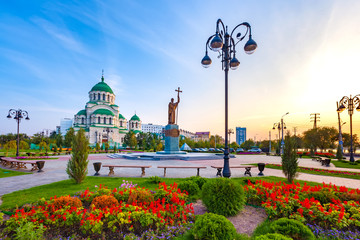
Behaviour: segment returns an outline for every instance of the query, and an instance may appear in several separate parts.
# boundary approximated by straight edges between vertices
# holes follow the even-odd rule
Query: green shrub
[[[317,200],[322,204],[326,204],[330,202],[332,202],[331,199],[335,199],[337,200],[339,199],[335,194],[334,192],[330,191],[327,189],[321,189],[320,191],[314,192],[310,192],[307,194],[307,198],[311,199],[311,197],[315,197],[313,198]]]
[[[194,239],[203,240],[233,240],[237,235],[236,230],[232,223],[223,216],[211,213],[205,213],[205,214],[197,216],[194,226],[191,231]]]
[[[288,133],[285,138],[285,144],[283,149],[283,153],[281,157],[282,170],[285,176],[287,177],[288,183],[292,183],[293,179],[297,176],[298,163],[297,154],[296,141],[290,137],[290,134]]]
[[[68,160],[66,171],[69,177],[70,178],[74,180],[77,184],[80,184],[85,178],[88,172],[87,168],[88,166],[88,147],[89,143],[88,140],[85,135],[85,131],[84,129],[80,129],[73,140],[72,147],[72,155],[69,161]]]
[[[270,224],[270,232],[267,233],[279,233],[290,237],[295,240],[314,240],[316,239],[314,235],[309,228],[302,223],[296,220],[284,218],[280,218]]]
[[[200,190],[198,185],[195,181],[187,180],[178,184],[178,188],[182,190],[183,192],[184,190],[188,192],[188,194],[193,196],[194,195],[198,194]]]
[[[246,201],[244,191],[242,186],[227,178],[218,178],[207,181],[203,186],[202,191],[202,200],[205,205],[210,212],[226,216],[232,216],[237,214],[243,207]]]
[[[199,176],[193,176],[188,179],[191,180],[195,182],[198,186],[200,190],[201,190],[203,186],[207,181],[207,179]]]
[[[13,235],[14,239],[21,240],[37,240],[44,239],[43,234],[45,230],[45,227],[41,224],[38,226],[31,222],[28,222],[23,225],[17,228],[14,237]]]
[[[158,176],[152,176],[150,177],[149,178],[149,182],[152,183],[158,184],[158,183],[162,182],[162,179]]]
[[[269,233],[267,234],[255,237],[254,240],[292,240],[292,238],[285,236],[281,234],[275,233]]]

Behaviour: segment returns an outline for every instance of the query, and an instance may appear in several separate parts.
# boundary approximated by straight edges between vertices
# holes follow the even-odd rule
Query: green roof
[[[86,117],[86,110],[81,110],[75,115],[85,115]]]
[[[119,119],[125,119],[125,117],[121,114],[119,114]]]
[[[130,120],[131,122],[131,120],[136,121],[140,121],[140,119],[136,114],[133,116],[132,117]]]
[[[114,107],[118,107],[118,105],[114,104],[110,106]]]
[[[93,91],[99,91],[108,92],[114,94],[112,90],[104,81],[104,77],[102,77],[102,81],[98,83],[92,88],[90,92]]]
[[[114,116],[115,116],[113,112],[107,109],[98,109],[96,110],[91,114],[109,115]]]

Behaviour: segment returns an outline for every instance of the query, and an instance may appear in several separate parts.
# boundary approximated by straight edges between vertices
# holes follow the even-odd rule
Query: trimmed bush
[[[279,233],[290,237],[295,240],[314,240],[316,239],[314,235],[309,228],[302,223],[296,220],[284,218],[281,218],[271,223],[270,227],[270,231],[272,231],[268,233]]]
[[[203,240],[233,240],[237,235],[236,230],[232,223],[227,219],[223,216],[211,213],[205,213],[205,214],[197,216],[194,226],[191,231],[194,239]]]
[[[193,176],[189,178],[189,179],[193,181],[198,185],[200,190],[201,190],[203,185],[207,182],[207,179],[200,176]]]
[[[115,206],[119,205],[119,202],[117,201],[115,197],[106,195],[102,195],[94,198],[91,204],[94,204],[95,208],[101,209],[103,208],[107,208],[111,207],[115,205]]]
[[[224,178],[217,178],[208,181],[203,185],[202,192],[202,200],[205,205],[210,212],[225,216],[232,216],[237,214],[243,207],[245,203],[246,199],[242,185],[236,183],[230,179]]]
[[[267,234],[255,237],[255,240],[292,240],[292,238],[285,236],[281,234],[275,233],[269,233]]]
[[[127,202],[128,204],[137,203],[149,203],[153,201],[154,201],[154,197],[152,193],[149,190],[138,188],[134,189],[132,189]]]
[[[53,201],[53,205],[55,209],[62,208],[63,206],[67,206],[74,207],[78,208],[82,206],[82,203],[80,199],[76,197],[64,196],[60,196],[62,197],[55,198]]]
[[[199,193],[200,189],[198,185],[195,181],[190,180],[186,180],[186,181],[179,183],[178,188],[182,190],[183,191],[185,190],[190,195],[195,195]]]

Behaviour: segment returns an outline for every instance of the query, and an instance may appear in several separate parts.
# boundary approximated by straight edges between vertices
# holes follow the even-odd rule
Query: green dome
[[[121,114],[119,114],[119,119],[125,119],[125,117]]]
[[[95,91],[99,91],[108,92],[112,94],[114,94],[112,90],[104,81],[104,77],[102,77],[102,81],[98,83],[92,88],[90,92]]]
[[[85,115],[86,117],[86,110],[81,110],[75,115]]]
[[[132,121],[140,121],[140,119],[136,114],[129,120]]]
[[[92,114],[108,115],[115,116],[113,112],[109,110],[105,109],[99,109],[95,110]]]

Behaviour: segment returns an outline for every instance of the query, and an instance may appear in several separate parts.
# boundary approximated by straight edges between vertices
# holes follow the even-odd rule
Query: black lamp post
[[[17,148],[16,155],[18,158],[19,154],[19,145],[20,141],[19,136],[19,126],[21,119],[25,117],[25,120],[30,120],[30,118],[28,116],[28,112],[20,109],[19,110],[11,109],[10,108],[7,118],[14,118],[16,120],[17,124]]]
[[[360,94],[357,95],[353,97],[352,98],[350,94],[350,97],[345,96],[340,100],[339,105],[340,105],[337,110],[337,112],[341,113],[343,111],[347,108],[350,116],[350,135],[351,139],[350,152],[350,162],[354,162],[353,150],[353,146],[352,127],[352,117],[354,109],[355,106],[356,108],[357,109],[355,110],[360,111]]]
[[[288,112],[281,117],[281,121],[278,123],[274,123],[273,128],[274,131],[277,126],[279,133],[279,143],[280,141],[280,129],[281,131],[281,141],[280,156],[283,152],[284,140],[284,131],[282,130],[286,129],[286,125],[283,120],[283,117],[287,115],[288,114],[290,113]]]
[[[246,22],[237,25],[231,32],[231,34],[228,33],[228,27],[224,25],[221,19],[218,19],[216,25],[216,30],[215,34],[210,36],[206,43],[206,50],[205,55],[201,62],[204,68],[209,67],[212,61],[208,55],[208,48],[219,53],[222,58],[222,68],[225,72],[225,142],[224,161],[223,176],[229,178],[231,175],[229,164],[228,132],[228,74],[229,68],[234,70],[241,64],[236,57],[236,53],[235,46],[241,41],[249,34],[249,38],[244,47],[245,52],[248,54],[252,54],[256,50],[257,46],[256,42],[252,39],[251,28],[250,24]],[[242,35],[239,31],[233,38],[233,35],[236,29],[241,26],[246,27],[246,32]]]

